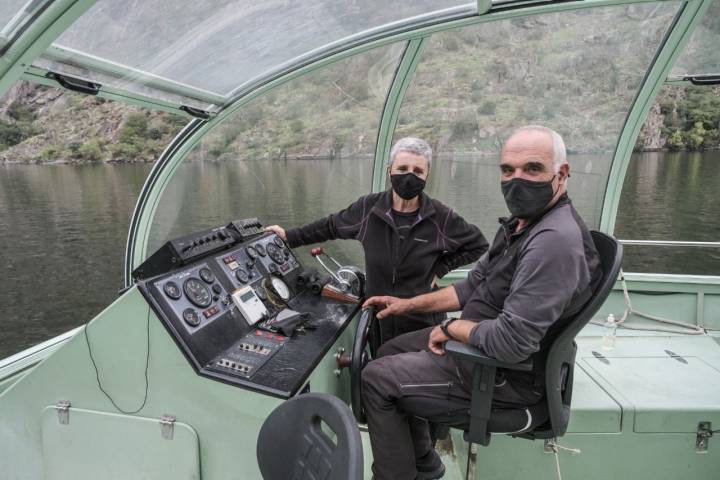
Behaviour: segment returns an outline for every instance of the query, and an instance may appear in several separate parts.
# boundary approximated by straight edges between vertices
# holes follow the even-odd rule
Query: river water
[[[114,300],[123,282],[122,266],[128,227],[137,196],[151,165],[110,165],[79,166],[57,165],[0,165],[0,318],[4,324],[0,336],[0,359],[86,322]],[[618,238],[633,239],[720,241],[717,193],[720,189],[720,152],[698,153],[648,153],[635,155],[628,170],[615,232]],[[343,164],[329,162],[326,166],[299,161],[260,167],[273,170],[269,178],[279,178],[274,171],[280,167],[290,183],[282,188],[292,188],[292,198],[278,199],[279,204],[263,195],[236,195],[205,180],[210,188],[203,188],[202,203],[193,202],[194,212],[186,206],[171,216],[163,214],[160,219],[173,218],[167,233],[185,232],[215,221],[203,215],[205,206],[229,203],[230,207],[218,213],[219,224],[234,217],[232,204],[242,205],[241,213],[255,212],[262,219],[280,204],[282,212],[273,221],[292,221],[282,215],[291,212],[294,222],[303,222],[331,212],[334,208],[324,188],[343,188],[349,199],[370,188],[369,160],[359,160],[352,164],[353,175],[340,176],[340,183],[328,185],[321,180],[335,169],[344,170]],[[720,275],[720,249],[649,247],[626,247],[625,271]],[[241,184],[247,176],[268,191],[268,179],[255,174],[259,164],[249,168],[248,175],[238,175],[236,164],[215,164],[210,171],[194,165],[188,171],[199,171],[207,178],[237,178],[232,184]],[[461,213],[477,210],[476,201],[457,193],[446,198]],[[489,161],[487,157],[462,162],[460,168],[474,168]],[[454,178],[459,185],[473,180],[461,171]],[[229,195],[234,201],[224,202]]]

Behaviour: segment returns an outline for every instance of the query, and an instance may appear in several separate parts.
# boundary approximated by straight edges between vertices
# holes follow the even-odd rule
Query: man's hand
[[[266,231],[272,232],[279,236],[283,241],[287,241],[287,238],[285,229],[278,225],[272,225],[265,228]]]
[[[376,315],[379,320],[390,315],[404,315],[411,312],[413,307],[411,299],[405,299],[389,296],[375,296],[366,300],[362,308],[365,309],[372,306],[376,307],[378,311]]]
[[[430,332],[428,346],[430,351],[438,355],[445,355],[445,350],[444,346],[446,342],[450,339],[442,330],[438,325]]]

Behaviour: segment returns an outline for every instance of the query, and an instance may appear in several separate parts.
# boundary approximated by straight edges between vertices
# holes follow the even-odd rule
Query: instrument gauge
[[[176,300],[180,298],[182,294],[181,290],[175,282],[169,281],[164,285],[163,289],[166,295],[171,299]]]
[[[183,318],[186,323],[191,326],[195,327],[200,324],[200,320],[198,315],[196,311],[191,308],[186,308],[182,313]]]
[[[282,247],[284,246],[284,242],[283,241],[279,236],[275,236],[273,240],[276,246],[277,245],[278,247]]]
[[[266,250],[264,246],[261,244],[259,243],[254,246],[254,247],[257,252],[261,257],[265,257],[266,255]]]
[[[279,277],[273,276],[271,279],[271,284],[272,288],[279,298],[286,302],[290,299],[290,290],[287,284]]]
[[[285,262],[285,256],[283,250],[275,244],[267,244],[267,253],[270,258],[277,264],[281,264]]]
[[[210,306],[212,299],[212,295],[207,285],[202,282],[197,278],[192,277],[186,280],[183,287],[185,294],[190,302],[199,307],[204,308]]]
[[[242,268],[238,268],[235,272],[236,277],[238,281],[244,284],[248,282],[249,280],[249,274]]]
[[[255,291],[256,295],[262,300],[267,300],[267,294],[265,290],[261,285],[260,287],[256,288]]]
[[[214,283],[215,279],[215,277],[212,271],[208,268],[203,268],[199,270],[199,275],[202,280],[209,284],[210,284]]]
[[[254,246],[249,246],[245,248],[245,251],[247,255],[251,260],[255,260],[258,256],[258,253]]]

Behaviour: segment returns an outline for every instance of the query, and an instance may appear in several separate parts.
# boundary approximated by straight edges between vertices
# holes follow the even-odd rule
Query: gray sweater
[[[548,212],[519,232],[515,232],[517,219],[500,219],[501,226],[489,251],[480,260],[465,280],[454,284],[462,309],[462,318],[478,322],[471,332],[470,343],[488,356],[505,362],[516,363],[542,351],[562,325],[562,321],[577,313],[591,296],[601,277],[599,258],[588,229],[573,207],[567,196],[563,196]]]

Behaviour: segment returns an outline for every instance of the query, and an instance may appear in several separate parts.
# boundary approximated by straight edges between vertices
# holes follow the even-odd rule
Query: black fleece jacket
[[[422,193],[419,208],[405,240],[401,239],[392,214],[392,190],[363,196],[345,209],[299,228],[288,229],[286,233],[289,245],[294,247],[336,239],[355,239],[362,243],[365,254],[365,268],[367,280],[367,296],[389,295],[407,298],[431,291],[431,284],[434,276],[442,277],[455,268],[474,262],[488,249],[488,242],[476,226],[468,223],[450,208]],[[443,318],[445,314],[412,314],[407,317],[388,318],[380,322],[383,342],[397,335],[436,324]]]

